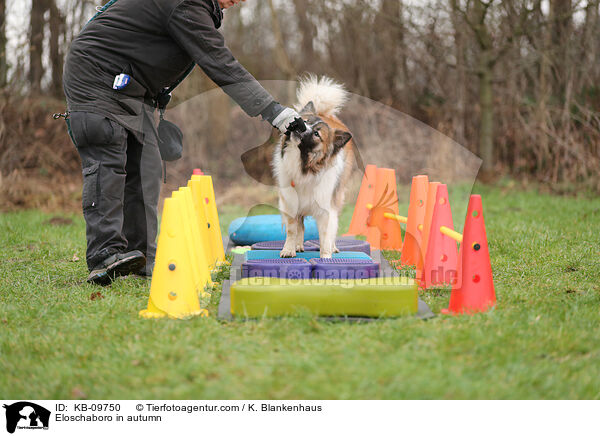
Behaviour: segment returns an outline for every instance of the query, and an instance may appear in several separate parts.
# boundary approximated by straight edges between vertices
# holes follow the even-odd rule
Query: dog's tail
[[[349,97],[347,92],[342,84],[336,82],[331,78],[324,76],[320,78],[311,74],[300,80],[300,85],[297,91],[297,98],[298,104],[296,108],[299,112],[303,108],[310,102],[314,104],[317,114],[327,116],[337,115]]]

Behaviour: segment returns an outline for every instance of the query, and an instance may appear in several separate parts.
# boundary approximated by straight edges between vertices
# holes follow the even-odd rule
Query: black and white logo
[[[16,429],[42,429],[47,430],[49,425],[50,416],[51,412],[45,408],[34,403],[23,401],[3,406],[6,410],[6,429],[10,434],[14,433]]]

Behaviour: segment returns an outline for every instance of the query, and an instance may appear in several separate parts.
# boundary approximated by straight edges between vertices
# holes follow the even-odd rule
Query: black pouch
[[[159,149],[162,160],[170,162],[180,159],[182,157],[183,147],[183,134],[179,127],[173,123],[164,119],[161,114],[161,118],[158,126],[159,142]]]

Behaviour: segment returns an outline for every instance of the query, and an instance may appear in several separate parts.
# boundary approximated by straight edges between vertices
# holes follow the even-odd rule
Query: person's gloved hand
[[[272,124],[275,128],[279,129],[283,134],[287,134],[291,132],[296,130],[302,132],[306,131],[306,126],[304,122],[298,113],[294,109],[290,108],[286,108],[273,120]]]

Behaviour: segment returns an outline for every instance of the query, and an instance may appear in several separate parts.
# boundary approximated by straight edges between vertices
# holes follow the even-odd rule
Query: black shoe
[[[142,278],[149,279],[152,277],[152,270],[148,270],[148,268],[149,267],[145,266],[140,269],[134,272],[133,273],[133,274]]]
[[[126,253],[118,253],[110,256],[94,268],[88,277],[87,282],[105,286],[109,285],[116,277],[128,275],[143,269],[146,263],[146,258],[140,251],[136,250]]]

